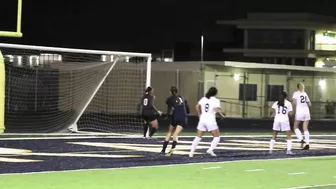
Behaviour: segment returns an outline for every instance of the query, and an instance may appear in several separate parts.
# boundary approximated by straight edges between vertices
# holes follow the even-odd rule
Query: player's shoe
[[[291,151],[287,151],[286,154],[289,155],[296,155]]]
[[[303,140],[300,141],[301,145],[301,147],[302,149],[305,143],[305,141]]]
[[[172,149],[165,155],[168,157],[172,156],[175,150],[176,149]]]
[[[191,152],[189,155],[190,158],[193,158],[194,156],[193,152],[192,154]]]
[[[211,150],[207,150],[207,152],[205,152],[213,157],[216,157],[217,155]]]
[[[158,154],[161,156],[165,156],[166,154],[166,153],[162,151]]]
[[[304,150],[309,150],[310,148],[310,146],[309,145],[305,145],[305,147],[301,149]]]

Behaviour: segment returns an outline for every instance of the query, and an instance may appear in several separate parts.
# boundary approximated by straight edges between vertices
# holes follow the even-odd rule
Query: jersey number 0
[[[146,97],[143,101],[143,105],[146,106],[148,105],[148,99]]]

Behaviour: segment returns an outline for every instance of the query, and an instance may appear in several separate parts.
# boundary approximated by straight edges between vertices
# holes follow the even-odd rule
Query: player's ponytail
[[[175,86],[171,86],[170,91],[172,95],[177,95],[178,91],[177,87]]]
[[[151,92],[153,88],[149,86],[148,86],[145,91],[145,94],[147,94]]]
[[[284,107],[285,105],[285,100],[287,97],[287,93],[284,91],[280,94],[278,102],[278,106],[280,106]]]
[[[211,87],[206,94],[205,97],[209,99],[211,97],[216,96],[218,91],[216,87]]]

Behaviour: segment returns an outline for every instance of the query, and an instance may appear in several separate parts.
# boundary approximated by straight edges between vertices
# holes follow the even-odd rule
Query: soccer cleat
[[[162,151],[158,154],[161,156],[165,156],[166,154],[166,153]]]
[[[216,157],[217,155],[211,150],[207,150],[207,152],[205,152],[213,157]]]
[[[171,149],[166,155],[168,157],[172,156],[175,149]]]
[[[287,151],[286,154],[289,155],[296,155],[291,151]]]
[[[303,148],[301,149],[304,150],[309,150],[311,148],[309,147],[311,146],[307,145]]]
[[[190,158],[193,158],[194,156],[193,152],[192,154],[191,152],[189,155]]]
[[[305,143],[305,141],[303,140],[300,141],[301,145],[301,148],[303,148],[303,146]]]

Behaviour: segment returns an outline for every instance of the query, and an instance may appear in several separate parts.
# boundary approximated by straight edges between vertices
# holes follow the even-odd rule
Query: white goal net
[[[146,86],[150,85],[151,54],[86,50],[46,47],[4,44],[0,44],[0,49],[4,57],[6,74],[6,97],[4,105],[0,105],[5,107],[5,132],[22,132],[26,133],[47,132],[59,132],[71,128],[83,131],[94,131],[120,133],[141,133],[143,123],[139,116],[139,102]]]

